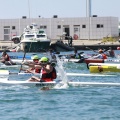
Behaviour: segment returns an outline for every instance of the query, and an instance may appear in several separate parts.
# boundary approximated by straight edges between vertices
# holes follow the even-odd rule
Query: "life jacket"
[[[6,54],[6,55],[2,57],[6,57],[7,55],[7,58],[5,58],[5,61],[10,61],[10,59],[9,55]]]
[[[32,70],[36,73],[40,73],[41,71],[41,69],[35,68],[31,68],[31,70]]]
[[[41,71],[41,69],[36,68],[34,69],[35,73],[40,73]]]
[[[78,53],[76,53],[75,56],[76,59],[79,59],[80,57]]]
[[[102,54],[103,59],[107,59],[107,58],[106,54]]]
[[[48,73],[43,69],[41,69],[41,73],[42,73],[41,79],[46,82],[48,82],[52,81],[57,78],[57,74],[55,68],[53,66],[53,71],[49,73]]]

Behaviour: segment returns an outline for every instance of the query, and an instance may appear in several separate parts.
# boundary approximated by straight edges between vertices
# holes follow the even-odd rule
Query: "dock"
[[[97,50],[98,48],[102,48],[107,49],[108,47],[112,47],[112,49],[116,50],[118,46],[119,48],[120,46],[120,42],[118,41],[114,42],[110,42],[102,43],[101,40],[73,40],[72,45],[72,47],[75,47],[75,49],[82,50],[87,50],[86,47],[88,47],[92,49]],[[13,48],[17,46],[17,44],[14,44],[13,41],[0,41],[0,51],[2,51],[8,48]],[[64,40],[62,41],[66,44],[68,44],[68,40]]]

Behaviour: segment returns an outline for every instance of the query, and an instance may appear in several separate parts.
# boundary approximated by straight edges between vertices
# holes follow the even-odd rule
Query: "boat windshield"
[[[37,35],[37,38],[44,38],[46,36],[44,35]]]
[[[34,38],[36,36],[34,35],[25,35],[25,38]]]

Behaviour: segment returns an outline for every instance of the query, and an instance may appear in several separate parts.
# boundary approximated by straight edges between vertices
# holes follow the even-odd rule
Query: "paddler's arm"
[[[41,67],[48,73],[52,72],[53,68],[52,66],[48,64],[48,65]]]
[[[31,63],[33,62],[29,63],[23,62],[22,64],[26,65],[32,68],[36,67],[35,66],[35,63]]]
[[[101,55],[99,53],[98,55],[91,57],[95,59],[100,57]]]

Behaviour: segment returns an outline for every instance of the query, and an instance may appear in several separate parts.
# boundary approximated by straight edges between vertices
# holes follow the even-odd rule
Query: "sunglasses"
[[[46,61],[39,61],[42,63],[46,63]]]
[[[39,59],[33,59],[33,61],[39,61]]]

